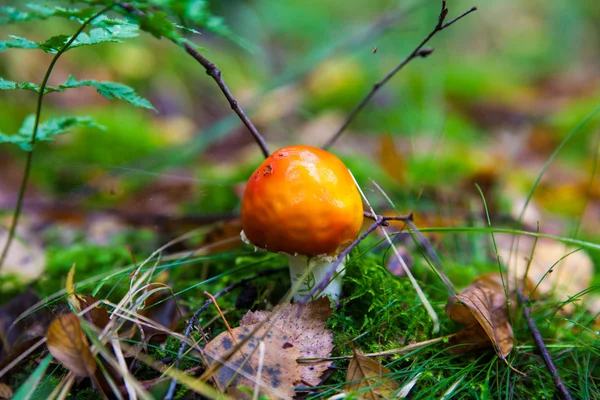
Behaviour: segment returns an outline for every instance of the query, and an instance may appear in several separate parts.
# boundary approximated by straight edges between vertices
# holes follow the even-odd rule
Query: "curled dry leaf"
[[[381,398],[389,398],[400,389],[399,385],[391,376],[391,371],[380,363],[354,350],[354,355],[348,367],[346,378],[347,385],[346,392],[356,392],[360,391],[360,398],[363,399],[375,400]]]
[[[101,329],[107,325],[109,321],[109,315],[105,308],[101,307],[98,303],[98,300],[92,296],[88,295],[79,295],[75,293],[75,289],[74,278],[76,265],[74,263],[67,276],[65,287],[68,295],[68,301],[77,312],[80,312],[87,309],[93,305],[95,306],[91,308],[84,314],[84,318],[89,322]]]
[[[296,303],[281,305],[274,308],[272,312],[265,311],[249,312],[242,318],[241,326],[248,326],[276,318],[274,326],[289,334],[289,341],[299,349],[301,358],[325,358],[329,357],[333,348],[333,335],[331,331],[325,328],[327,318],[331,316],[332,312],[329,301],[325,296],[318,300],[302,305]],[[303,363],[298,366],[303,383],[314,386],[320,383],[323,372],[331,366],[332,361],[318,361],[311,363]]]
[[[13,392],[11,388],[6,384],[4,383],[0,383],[0,399],[9,399],[13,397]]]
[[[239,389],[238,386],[254,388],[258,380],[260,387],[258,392],[272,399],[287,398],[293,398],[295,384],[301,380],[296,360],[300,355],[299,349],[291,343],[289,335],[278,328],[267,329],[268,325],[255,324],[248,326],[238,327],[229,332],[222,333],[205,346],[204,352],[210,363],[221,362],[225,364],[212,376],[219,390],[226,392],[237,399],[246,399],[251,397],[245,392]],[[262,337],[265,346],[264,357],[261,359],[258,349]],[[258,378],[259,364],[262,364],[262,372]],[[238,344],[244,342],[241,346],[231,354]]]
[[[482,347],[486,347],[492,344],[500,357],[504,359],[512,350],[514,342],[513,332],[508,317],[507,301],[501,276],[495,272],[481,276],[459,294],[450,298],[445,309],[448,316],[454,321],[468,327],[452,338],[451,343],[465,345],[453,348],[452,352],[459,353]]]
[[[51,354],[67,368],[76,375],[82,377],[88,377],[93,375],[96,369],[96,362],[90,350],[88,341],[83,331],[78,317],[73,314],[66,314],[58,317],[51,323],[46,335],[47,341],[47,346]]]

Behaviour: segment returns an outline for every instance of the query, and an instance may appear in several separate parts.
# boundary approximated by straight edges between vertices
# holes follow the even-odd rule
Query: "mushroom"
[[[342,161],[327,151],[310,146],[297,145],[282,148],[272,153],[254,172],[248,181],[242,201],[241,217],[243,230],[241,234],[244,241],[266,251],[288,254],[292,288],[300,279],[305,278],[294,297],[295,301],[304,300],[315,286],[324,279],[330,266],[335,262],[338,254],[357,238],[363,224],[363,206],[362,199],[351,174]],[[336,302],[341,295],[341,283],[344,267],[343,261],[336,269],[336,276],[318,296],[327,295]],[[312,272],[307,274],[309,267]]]

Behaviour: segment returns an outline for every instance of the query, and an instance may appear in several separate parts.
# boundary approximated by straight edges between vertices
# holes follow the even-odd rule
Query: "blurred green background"
[[[429,43],[436,51],[426,59],[415,59],[385,86],[353,123],[334,149],[348,164],[363,185],[372,177],[390,193],[400,209],[458,215],[482,208],[474,183],[482,186],[493,213],[517,217],[527,193],[557,145],[600,103],[599,27],[600,7],[594,0],[527,1],[476,1],[479,10],[439,34]],[[153,103],[158,112],[132,108],[125,103],[106,100],[87,88],[47,95],[42,117],[88,114],[109,129],[80,129],[37,147],[26,209],[100,211],[117,211],[128,215],[195,216],[236,214],[245,179],[262,158],[260,152],[206,72],[178,47],[145,34],[121,44],[106,44],[73,50],[61,58],[49,82],[58,85],[72,75],[79,79],[111,80],[128,84]],[[273,149],[295,142],[321,146],[371,87],[406,56],[435,25],[440,5],[438,1],[321,1],[225,0],[209,2],[211,10],[222,17],[239,40],[233,41],[205,33],[189,37],[205,48],[204,55],[220,67],[227,84]],[[550,233],[581,226],[581,232],[598,236],[600,215],[600,182],[593,176],[599,144],[598,118],[592,118],[578,131],[543,177],[530,208],[545,221],[565,219],[566,225],[549,226]],[[0,75],[8,80],[40,82],[51,56],[38,51],[12,50],[0,53]],[[4,178],[0,184],[0,207],[9,212],[14,205],[25,154],[15,147],[0,146],[0,160]],[[4,91],[0,93],[0,131],[13,133],[35,108],[35,93]],[[41,40],[54,34],[74,32],[77,24],[55,19],[0,27],[0,38],[10,34]],[[453,0],[448,3],[450,19],[471,7],[474,2]],[[385,203],[375,195],[376,206]]]

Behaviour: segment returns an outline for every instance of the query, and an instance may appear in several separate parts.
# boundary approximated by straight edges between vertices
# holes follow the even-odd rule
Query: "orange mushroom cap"
[[[241,215],[243,231],[247,239],[256,246],[270,251],[311,256],[324,255],[335,255],[358,236],[363,222],[363,206],[361,196],[348,169],[336,156],[324,150],[310,146],[296,145],[282,148],[272,153],[258,168],[249,179],[243,196]]]

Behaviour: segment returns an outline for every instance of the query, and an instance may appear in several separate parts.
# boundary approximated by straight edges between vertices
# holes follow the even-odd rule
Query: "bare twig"
[[[175,368],[177,368],[185,350],[186,345],[186,341],[189,337],[194,326],[197,322],[200,315],[212,304],[212,300],[209,299],[196,311],[188,322],[186,329],[184,333],[184,337],[180,342],[180,346],[175,363]],[[259,272],[255,275],[251,277],[243,279],[230,285],[212,296],[215,299],[219,298],[228,293],[244,285],[253,280],[288,270],[288,267],[272,269],[267,269]],[[165,396],[165,400],[171,400],[174,394],[177,380],[173,379],[169,388],[167,395]]]
[[[519,299],[522,304],[524,316],[526,318],[528,325],[538,349],[540,352],[548,370],[552,376],[556,387],[559,392],[562,399],[567,400],[573,400],[560,376],[546,347],[540,332],[535,324],[535,322],[531,315],[530,307],[528,305],[528,300],[524,295],[522,289],[518,288],[518,293]]]
[[[229,103],[232,109],[238,116],[242,122],[250,132],[257,143],[266,159],[270,154],[267,144],[264,139],[239,105],[222,78],[222,72],[218,69],[216,65],[201,55],[192,45],[187,42],[179,42],[171,38],[169,39],[184,48],[186,52],[205,68],[207,74],[213,78]],[[127,12],[141,19],[146,18],[146,14],[142,11],[134,6],[126,2],[122,2],[117,4]]]
[[[446,5],[446,1],[442,0],[442,5],[437,24],[433,29],[409,55],[380,81],[375,84],[372,89],[367,95],[350,113],[342,125],[334,135],[324,144],[323,149],[328,149],[333,145],[358,114],[366,105],[382,86],[384,86],[393,76],[407,64],[414,59],[418,57],[426,57],[433,52],[433,48],[424,48],[431,38],[441,31],[445,29],[472,12],[478,9],[474,6],[457,17],[447,22],[444,22],[448,12]]]
[[[235,336],[232,332],[232,330],[220,307],[217,302],[215,297],[211,294],[205,290],[204,294],[209,297],[209,298],[214,304],[219,314],[225,325],[227,330],[232,338],[233,342],[235,343],[236,341]]]
[[[338,255],[336,261],[330,267],[323,279],[314,286],[309,294],[298,303],[304,304],[308,302],[325,289],[333,278],[338,267],[355,247],[372,232],[382,225],[384,221],[382,216],[376,216],[375,221],[366,231]]]

